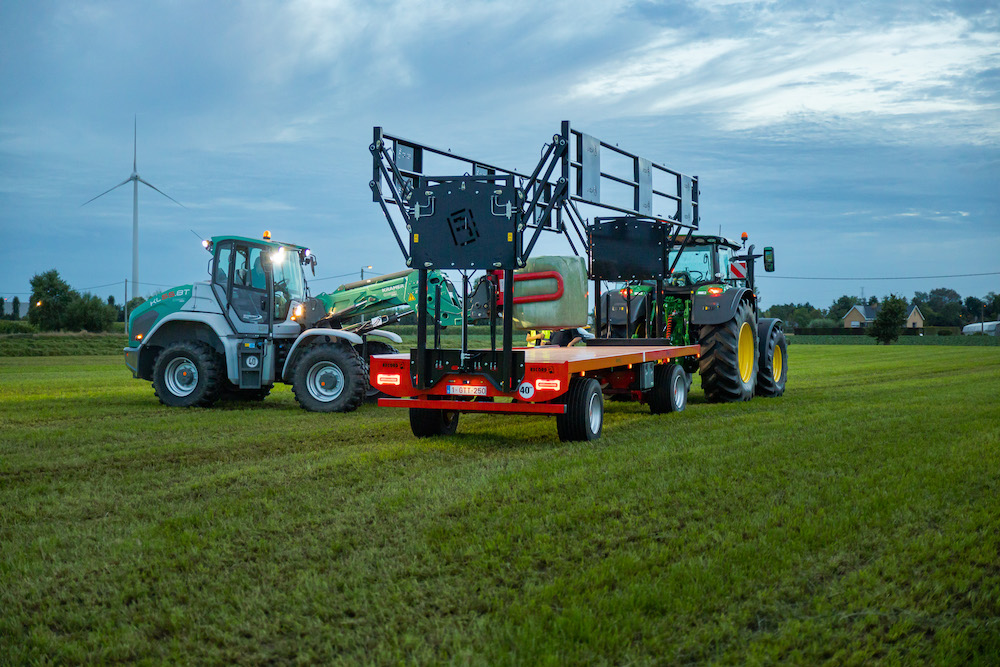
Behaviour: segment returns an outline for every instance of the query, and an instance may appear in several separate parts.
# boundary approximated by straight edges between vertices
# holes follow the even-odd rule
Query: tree
[[[812,320],[808,323],[807,328],[834,328],[838,327],[838,323],[832,319],[824,318],[817,318]]]
[[[859,305],[859,299],[853,296],[843,295],[833,302],[827,312],[826,317],[839,323],[854,305]]]
[[[876,338],[876,344],[881,343],[888,345],[899,338],[903,326],[905,322],[907,306],[905,299],[898,297],[894,294],[891,294],[883,300],[874,321],[867,331],[868,335]]]
[[[968,296],[963,303],[963,317],[965,322],[972,322],[981,321],[986,305],[985,301],[973,296]]]
[[[19,321],[21,316],[20,317],[21,305],[20,300],[18,296],[15,296],[12,301],[12,311],[10,319],[14,321]]]
[[[990,291],[984,299],[986,306],[986,316],[992,320],[1000,319],[1000,294]]]
[[[922,292],[915,292],[913,303],[919,305],[921,312],[925,315],[926,324],[930,326],[961,326],[962,300],[960,295],[954,290],[947,288],[935,288],[928,293]]]
[[[97,296],[88,293],[77,297],[68,305],[65,328],[73,330],[85,330],[91,332],[100,332],[109,330],[112,323],[115,319],[117,308],[104,302]]]
[[[867,305],[872,306],[877,306],[879,302],[878,303],[878,299],[875,295],[871,295],[868,300]]]
[[[28,320],[40,330],[58,330],[65,326],[67,318],[67,310],[71,302],[79,297],[78,293],[71,289],[67,283],[60,278],[57,270],[53,269],[44,273],[33,276],[30,283],[32,289],[31,304],[28,315]]]
[[[6,302],[5,298],[1,297],[0,298],[0,319],[6,319],[5,306]]]

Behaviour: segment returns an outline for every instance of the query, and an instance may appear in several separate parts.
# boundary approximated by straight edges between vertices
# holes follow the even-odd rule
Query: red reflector
[[[378,374],[376,378],[376,383],[380,385],[392,385],[399,386],[401,383],[401,376],[398,374]]]
[[[540,379],[535,381],[535,386],[537,390],[559,390],[561,387],[561,380],[548,380]]]

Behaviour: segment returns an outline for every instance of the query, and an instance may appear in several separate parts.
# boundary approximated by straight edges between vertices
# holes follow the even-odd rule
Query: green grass
[[[212,409],[168,409],[157,404],[147,383],[132,380],[119,357],[0,358],[0,663],[97,663],[123,661],[210,663],[307,662],[533,664],[600,663],[794,663],[994,664],[1000,648],[1000,349],[797,346],[790,351],[791,377],[786,397],[734,405],[706,405],[696,382],[686,412],[654,417],[637,404],[608,403],[603,438],[594,444],[558,443],[553,419],[463,415],[456,437],[416,441],[403,412],[367,405],[347,416],[302,412],[285,386],[258,407],[227,403]]]
[[[905,335],[900,337],[890,345],[917,346],[950,346],[973,347],[1000,347],[1000,337],[992,336],[938,335],[916,336]],[[873,338],[866,335],[790,335],[787,339],[789,344],[804,345],[866,345],[875,346],[878,342]]]

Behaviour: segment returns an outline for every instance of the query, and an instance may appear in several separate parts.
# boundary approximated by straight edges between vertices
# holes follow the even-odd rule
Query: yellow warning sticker
[[[414,243],[418,243],[419,241],[419,234],[415,233],[413,235],[413,241]]]
[[[508,234],[508,242],[511,243],[513,242],[513,234],[514,233],[510,232]]]

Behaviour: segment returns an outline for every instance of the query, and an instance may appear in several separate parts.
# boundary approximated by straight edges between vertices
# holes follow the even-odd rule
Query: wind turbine
[[[132,271],[133,295],[137,294],[138,290],[138,184],[142,183],[184,208],[182,204],[140,177],[137,171],[137,120],[134,118],[134,140],[133,171],[129,178],[82,204],[84,206],[118,188],[130,182],[133,182],[133,224],[132,247]]]

